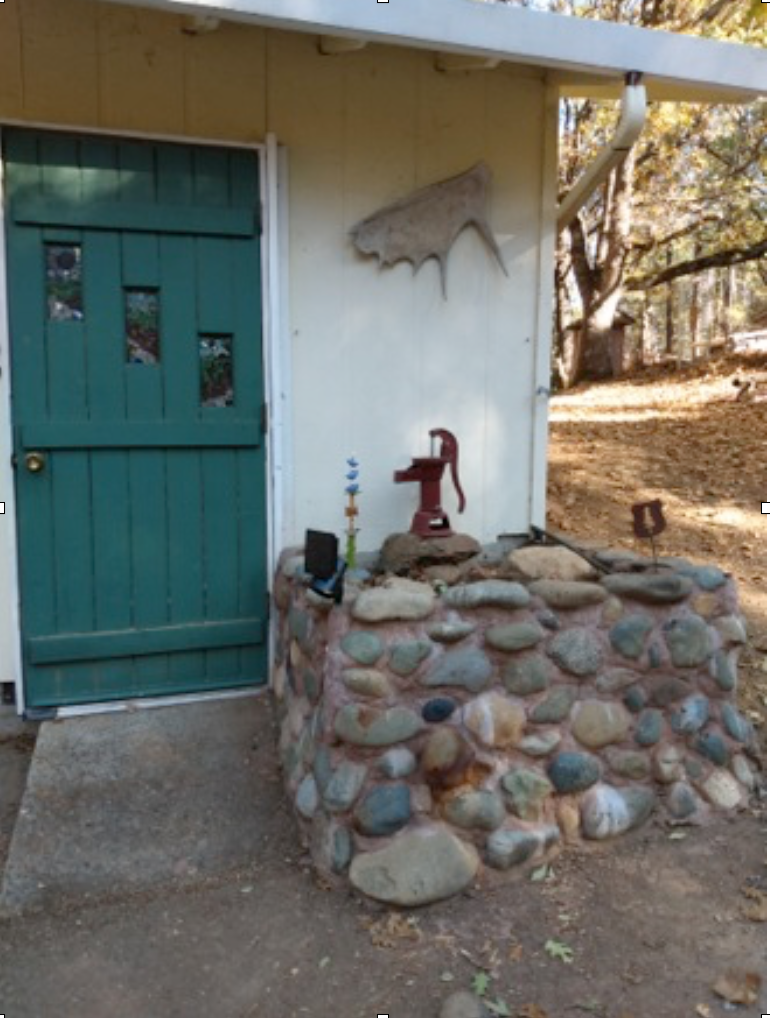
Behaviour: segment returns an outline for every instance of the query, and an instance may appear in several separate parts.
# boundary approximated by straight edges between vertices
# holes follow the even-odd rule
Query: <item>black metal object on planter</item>
[[[342,601],[344,590],[344,575],[347,563],[339,556],[339,543],[336,534],[307,529],[305,541],[305,572],[311,574],[310,589],[320,596],[333,600],[339,605]]]

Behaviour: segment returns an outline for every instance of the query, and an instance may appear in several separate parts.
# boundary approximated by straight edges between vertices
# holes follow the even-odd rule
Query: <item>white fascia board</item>
[[[656,98],[678,98],[683,84],[693,101],[739,101],[766,94],[767,66],[766,49],[611,23],[565,16],[480,0],[222,0],[133,0],[133,6],[153,7],[183,14],[208,15],[281,29],[315,34],[348,36],[388,44],[475,55],[566,72],[587,72],[600,78],[620,78],[630,71],[643,72],[646,81],[656,83]]]

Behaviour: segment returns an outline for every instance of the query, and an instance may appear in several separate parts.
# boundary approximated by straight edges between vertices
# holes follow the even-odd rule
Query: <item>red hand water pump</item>
[[[420,482],[420,505],[412,520],[411,532],[422,538],[448,537],[453,535],[448,515],[441,506],[441,482],[445,467],[449,466],[452,480],[458,495],[458,512],[462,513],[465,508],[465,496],[459,480],[458,469],[459,445],[455,436],[445,429],[435,428],[430,433],[432,453],[435,440],[440,440],[439,454],[426,457],[413,457],[411,467],[393,473],[395,483]]]

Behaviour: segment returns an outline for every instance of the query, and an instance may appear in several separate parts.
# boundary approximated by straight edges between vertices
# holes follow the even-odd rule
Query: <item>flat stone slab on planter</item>
[[[668,604],[680,602],[693,592],[693,582],[687,577],[673,573],[641,573],[639,574],[612,574],[603,578],[601,582],[609,591],[618,596],[653,604]]]

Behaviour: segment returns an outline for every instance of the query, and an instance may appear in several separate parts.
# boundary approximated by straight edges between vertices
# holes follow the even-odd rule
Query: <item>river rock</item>
[[[497,692],[489,692],[467,703],[463,711],[463,721],[467,728],[486,746],[506,749],[515,747],[520,741],[526,721],[526,716],[522,706]]]
[[[369,897],[386,903],[408,907],[416,907],[449,897],[465,889],[473,880],[479,867],[479,857],[473,846],[461,840],[444,827],[428,826],[399,834],[377,851],[357,854],[350,866],[350,879],[354,887]]]
[[[559,686],[551,689],[545,698],[530,711],[529,720],[535,724],[556,724],[564,720],[568,715],[577,698],[578,690],[572,686]]]
[[[488,606],[507,608],[517,608],[526,607],[531,599],[528,590],[517,582],[498,580],[486,580],[473,583],[455,586],[444,591],[442,596],[445,604],[450,607],[462,609],[471,609]]]
[[[595,684],[598,692],[606,694],[616,693],[632,685],[638,681],[640,677],[639,673],[628,668],[619,667],[615,668],[609,668],[598,677]]]
[[[323,792],[323,800],[328,810],[332,812],[345,812],[353,805],[362,787],[368,770],[365,766],[345,759],[334,771]]]
[[[737,684],[737,654],[719,649],[710,663],[710,671],[720,689],[725,692],[730,692],[734,690]]]
[[[349,691],[357,695],[370,698],[388,698],[392,693],[392,687],[386,675],[376,669],[368,668],[354,668],[342,670],[342,681]]]
[[[682,618],[668,620],[663,627],[664,635],[674,667],[695,667],[704,663],[711,655],[713,650],[711,632],[707,623],[697,615],[689,615]]]
[[[715,807],[726,810],[732,810],[741,804],[744,796],[741,786],[731,774],[725,770],[714,770],[701,784],[700,787],[704,795]]]
[[[384,650],[383,642],[379,636],[373,632],[362,630],[354,630],[347,633],[341,642],[341,647],[344,653],[358,664],[367,667],[374,665],[380,658]]]
[[[535,829],[500,829],[490,835],[486,843],[486,856],[488,864],[497,869],[505,870],[532,860],[543,853],[559,840],[560,833],[557,825],[549,824]]]
[[[469,790],[456,795],[445,801],[443,808],[443,815],[450,822],[457,826],[467,829],[478,829],[490,831],[498,828],[505,818],[505,808],[499,795],[489,790]]]
[[[307,773],[298,786],[295,798],[295,805],[299,813],[307,819],[312,819],[318,809],[319,801],[319,795],[317,785],[314,777],[312,773]]]
[[[351,703],[341,706],[336,715],[334,725],[335,734],[344,741],[354,745],[372,747],[385,746],[408,740],[423,728],[423,721],[417,713],[407,707],[396,706],[383,710],[365,705]]]
[[[593,580],[597,574],[593,566],[581,556],[565,547],[529,546],[515,550],[508,555],[508,562],[527,580],[545,580],[576,581]]]
[[[461,990],[450,995],[442,1005],[439,1018],[492,1018],[491,1012],[487,1009],[479,996],[469,991]]]
[[[732,738],[741,743],[746,744],[752,740],[753,730],[749,721],[730,703],[723,703],[721,709],[721,719],[726,731]]]
[[[680,822],[694,818],[697,814],[700,803],[696,794],[689,784],[683,781],[678,781],[672,785],[666,800],[666,805],[673,819]]]
[[[547,774],[557,791],[562,794],[581,791],[589,788],[599,780],[601,773],[601,768],[595,757],[585,753],[564,751],[557,754],[549,764],[547,768]]]
[[[656,800],[651,789],[638,787],[620,789],[604,784],[599,784],[590,789],[584,797],[581,806],[582,829],[585,837],[594,840],[603,840],[625,832],[642,824],[649,816]]]
[[[621,777],[634,781],[644,781],[649,778],[651,767],[648,755],[637,751],[612,748],[607,751],[606,758],[611,770]]]
[[[451,698],[447,697],[437,697],[428,701],[423,705],[421,713],[424,720],[429,723],[433,724],[440,723],[448,719],[454,712],[457,707],[457,702]]]
[[[519,744],[518,749],[523,753],[529,756],[537,758],[547,756],[554,751],[561,741],[562,736],[559,729],[552,729],[546,731],[538,732],[525,736]]]
[[[318,814],[314,819],[311,830],[310,847],[311,856],[315,865],[323,872],[330,872],[336,874],[342,874],[350,862],[353,850],[352,839],[347,827]]]
[[[671,784],[682,779],[684,775],[683,756],[680,750],[672,745],[664,745],[657,748],[652,758],[653,775],[655,780],[663,784]]]
[[[643,652],[647,637],[654,627],[654,621],[646,616],[638,614],[632,614],[624,617],[612,627],[609,633],[610,642],[614,650],[626,658],[633,660],[638,659]]]
[[[640,686],[633,686],[627,689],[622,699],[625,707],[633,713],[638,713],[648,704],[648,696],[646,690]]]
[[[427,618],[435,608],[436,598],[433,590],[428,584],[392,577],[387,580],[383,586],[364,589],[356,598],[351,609],[352,618],[362,622],[415,621]]]
[[[736,754],[733,758],[731,764],[733,773],[740,783],[750,790],[754,789],[757,784],[757,775],[746,757],[741,754]]]
[[[459,731],[453,727],[443,726],[431,731],[423,747],[421,758],[421,765],[427,781],[434,783],[443,780],[446,776],[459,769],[470,760],[472,754],[469,746]]]
[[[722,736],[717,732],[713,730],[699,733],[695,740],[694,749],[716,766],[726,766],[730,759],[730,753],[726,742]]]
[[[381,550],[379,565],[382,571],[395,574],[406,574],[415,568],[436,565],[456,564],[478,555],[481,551],[481,546],[473,537],[463,534],[453,534],[449,536],[425,538],[411,532],[392,534],[384,542]]]
[[[575,609],[598,604],[606,601],[609,595],[606,589],[599,584],[587,582],[547,579],[540,579],[530,584],[530,593],[540,597],[551,607],[563,609]]]
[[[554,788],[550,781],[541,773],[532,769],[519,767],[508,772],[501,780],[501,786],[505,795],[507,807],[521,820],[536,821],[540,819],[544,802],[553,794]]]
[[[493,667],[488,657],[478,648],[470,646],[448,651],[436,660],[422,680],[423,684],[429,687],[448,686],[461,687],[473,693],[479,692],[486,687],[493,673]]]
[[[459,619],[448,619],[443,621],[429,623],[426,627],[426,634],[435,642],[446,644],[451,644],[459,642],[473,633],[477,628],[475,623],[470,622]]]
[[[691,563],[679,561],[676,565],[677,571],[692,579],[702,590],[711,591],[717,590],[727,582],[727,575],[717,567],[712,565],[695,565]]]
[[[581,678],[592,675],[599,671],[603,661],[603,653],[600,640],[594,632],[585,628],[573,628],[559,633],[552,639],[549,651],[550,655],[562,669]]]
[[[506,652],[512,652],[529,648],[537,644],[543,638],[543,630],[534,622],[519,622],[489,626],[484,635],[486,643],[492,648]]]
[[[379,770],[386,778],[395,779],[407,777],[415,771],[417,763],[414,753],[405,746],[397,746],[388,750],[379,758],[377,766]]]
[[[639,718],[634,734],[634,738],[637,744],[644,747],[648,747],[657,744],[661,739],[663,732],[663,719],[660,711],[648,709],[642,712]]]
[[[595,700],[586,700],[578,703],[573,712],[571,728],[573,736],[584,745],[593,749],[599,748],[622,740],[627,733],[631,723],[631,719],[627,711],[618,703]]]
[[[745,620],[737,615],[733,614],[731,615],[724,615],[714,619],[712,624],[719,634],[726,645],[733,644],[745,644],[748,638]]]
[[[411,806],[410,787],[405,784],[386,784],[373,787],[359,802],[354,813],[354,820],[356,827],[362,834],[374,837],[382,837],[394,834],[408,823],[412,813]]]
[[[664,708],[682,700],[692,692],[692,684],[676,676],[660,676],[650,682],[650,700],[653,706]]]
[[[419,666],[431,653],[431,645],[428,641],[420,640],[398,642],[392,647],[389,659],[389,668],[399,676],[406,677],[416,670]]]
[[[687,698],[671,716],[671,727],[678,735],[691,734],[700,730],[706,723],[709,717],[710,707],[708,699],[700,694],[696,694]]]
[[[552,667],[547,658],[541,654],[535,653],[520,655],[505,664],[502,676],[505,687],[509,692],[519,696],[527,696],[543,691],[549,683]]]
[[[687,577],[673,573],[654,574],[650,573],[617,573],[604,577],[601,582],[609,591],[618,596],[651,604],[670,604],[684,600],[693,591],[693,583]]]

